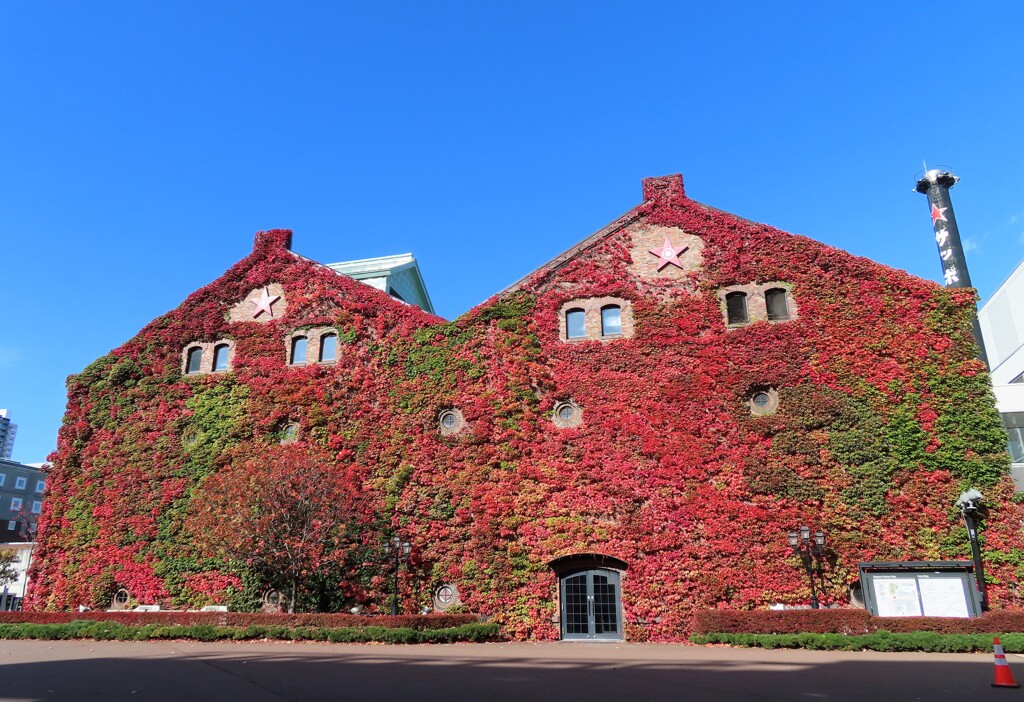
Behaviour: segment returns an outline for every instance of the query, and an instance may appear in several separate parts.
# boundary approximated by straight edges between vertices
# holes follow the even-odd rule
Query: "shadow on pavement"
[[[516,655],[517,648],[430,647],[340,646],[305,644],[197,644],[193,643],[125,644],[91,642],[1,642],[0,700],[220,701],[407,700],[422,702],[537,700],[596,702],[607,700],[684,700],[688,702],[719,700],[841,700],[877,702],[885,700],[976,700],[1022,698],[1024,690],[992,689],[992,657],[840,654],[791,651],[745,651],[680,647],[620,648],[544,645],[526,649],[530,655]]]

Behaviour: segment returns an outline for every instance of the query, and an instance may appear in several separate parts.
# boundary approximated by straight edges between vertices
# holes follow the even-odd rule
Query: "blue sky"
[[[1024,2],[703,3],[496,3],[42,2],[0,4],[0,267],[4,296],[0,329],[0,403],[20,426],[14,459],[40,462],[53,449],[64,408],[64,379],[124,341],[248,253],[256,229],[294,228],[294,250],[323,263],[411,251],[417,256],[438,313],[452,319],[639,203],[641,177],[682,172],[691,198],[836,246],[932,280],[942,279],[925,198],[911,191],[922,162],[950,165],[963,181],[951,191],[973,278],[985,300],[1024,256]]]

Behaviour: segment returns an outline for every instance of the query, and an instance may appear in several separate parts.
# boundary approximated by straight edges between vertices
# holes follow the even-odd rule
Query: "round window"
[[[192,447],[199,443],[201,437],[201,433],[195,425],[189,425],[182,431],[181,439],[182,444],[186,447]]]
[[[282,428],[280,443],[284,444],[296,442],[298,439],[299,429],[299,425],[293,422],[286,425]]]
[[[129,592],[125,589],[120,589],[115,592],[112,601],[111,609],[124,609],[127,607],[130,597]]]
[[[461,411],[455,408],[450,408],[441,411],[438,417],[438,422],[441,435],[446,436],[454,435],[463,430],[466,425]]]
[[[582,412],[579,406],[570,400],[557,403],[554,408],[552,418],[554,424],[560,428],[572,428],[580,425],[582,420]]]
[[[749,407],[752,414],[759,415],[773,414],[778,410],[779,404],[779,398],[777,390],[772,387],[763,387],[753,389],[748,396]]]
[[[443,612],[461,604],[459,592],[456,586],[450,583],[445,583],[436,588],[434,592],[433,604],[436,611]]]

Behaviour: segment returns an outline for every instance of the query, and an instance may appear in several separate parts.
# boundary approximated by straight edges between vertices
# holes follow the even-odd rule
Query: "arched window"
[[[187,356],[186,373],[188,374],[192,374],[201,372],[202,348],[198,347],[193,347],[188,350]]]
[[[307,344],[307,337],[303,336],[297,336],[292,339],[291,347],[290,362],[293,365],[304,365],[306,360]]]
[[[320,363],[327,362],[333,362],[336,360],[337,344],[337,334],[329,333],[321,336],[320,344],[319,359]]]
[[[607,305],[601,308],[601,312],[602,336],[621,335],[622,329],[621,309],[619,305]]]
[[[586,336],[585,323],[585,313],[583,309],[571,309],[566,312],[566,338],[570,339],[577,338],[583,338]]]
[[[747,296],[745,292],[729,292],[725,297],[726,303],[728,324],[746,324],[749,320],[747,306]]]
[[[779,288],[765,290],[765,296],[768,318],[773,321],[790,319],[786,290]]]
[[[229,344],[220,344],[215,347],[214,354],[213,370],[216,372],[221,371],[227,371],[229,367],[228,363],[229,359]]]

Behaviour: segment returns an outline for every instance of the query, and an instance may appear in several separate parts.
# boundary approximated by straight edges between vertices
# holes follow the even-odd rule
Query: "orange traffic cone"
[[[995,666],[995,679],[991,686],[998,687],[1018,688],[1021,686],[1016,683],[1009,666],[1002,646],[999,641],[998,637],[994,637],[994,644]]]

